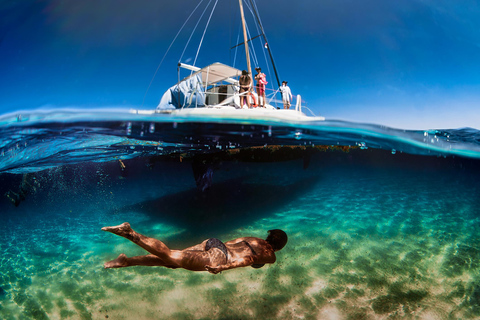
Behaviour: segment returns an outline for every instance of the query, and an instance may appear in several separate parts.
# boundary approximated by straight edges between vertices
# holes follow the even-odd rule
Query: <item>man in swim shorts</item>
[[[129,240],[143,248],[150,253],[149,255],[137,256],[128,258],[125,254],[121,254],[115,259],[104,264],[104,268],[119,268],[133,266],[161,266],[174,269],[178,268],[182,268],[193,271],[206,271],[215,274],[225,270],[241,267],[251,266],[255,268],[259,268],[268,263],[272,265],[276,260],[275,252],[281,250],[286,244],[288,240],[286,233],[278,229],[268,231],[269,234],[265,240],[254,237],[244,237],[229,241],[224,243],[217,239],[213,238],[204,241],[200,244],[181,250],[174,250],[167,247],[162,241],[139,234],[131,228],[129,223],[126,222],[118,226],[101,228],[103,230],[121,236]]]

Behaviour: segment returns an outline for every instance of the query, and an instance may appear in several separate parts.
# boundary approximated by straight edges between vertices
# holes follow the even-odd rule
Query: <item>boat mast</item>
[[[244,37],[244,41],[246,54],[247,64],[248,72],[251,76],[252,74],[249,52],[248,43],[248,39],[246,29],[244,14],[242,2],[242,0],[239,0],[239,3],[242,21]]]

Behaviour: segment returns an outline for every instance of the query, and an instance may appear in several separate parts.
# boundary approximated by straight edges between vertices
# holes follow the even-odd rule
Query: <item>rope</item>
[[[260,18],[258,14],[258,9],[254,0],[250,0],[251,5],[255,7],[254,14],[256,18],[256,20],[262,32],[263,37],[266,43],[268,43],[268,40],[265,33],[264,32],[263,25]],[[270,59],[272,64],[273,70],[275,74],[275,78],[277,81],[277,86],[279,87],[281,86],[278,74],[274,61],[273,56],[271,52],[270,47],[267,47],[267,50],[269,54]]]
[[[269,77],[269,79],[273,79],[272,75],[267,56],[266,55],[265,50],[261,50],[264,56],[266,68],[267,68],[267,72]],[[262,34],[262,32],[260,29],[258,24],[254,18],[255,24],[255,26],[258,34]],[[254,13],[252,8],[247,2],[246,5],[252,15],[253,17],[254,15]],[[263,40],[262,38],[259,38],[260,46],[261,47],[263,48],[264,47]],[[272,90],[275,90],[273,85],[273,81],[269,81],[269,82],[271,86]],[[255,6],[256,9],[256,3],[253,0],[252,2]],[[258,57],[257,59],[257,64],[258,62]],[[258,13],[258,9],[255,10],[257,10]]]
[[[268,101],[269,105],[270,103],[273,99],[274,99],[276,95],[279,90],[278,88],[275,92],[274,91],[272,95],[271,93],[271,97]],[[275,102],[277,102],[276,99]]]
[[[205,8],[202,14],[198,20],[187,42],[180,58],[179,61],[182,61],[184,54],[190,42],[192,37],[196,30],[198,26],[206,11],[212,0],[210,0],[206,7]],[[203,3],[203,0],[202,1]],[[200,6],[200,3],[199,4]],[[197,6],[198,8],[198,5]]]
[[[201,0],[199,3],[192,12],[179,30],[171,43],[168,48],[157,68],[148,86],[143,98],[141,107],[143,107],[145,100],[147,94],[153,82],[156,75],[168,53],[174,43],[185,26],[194,13],[200,5],[204,0]]]
[[[233,64],[233,66],[234,68],[236,64],[236,60],[238,49],[238,45],[235,49]],[[239,41],[240,36],[240,32],[238,32],[237,39],[237,43],[239,43],[240,39]]]
[[[266,69],[269,79],[273,79],[270,67],[267,56],[266,55],[265,50],[263,50],[264,45],[263,43],[263,39],[259,38],[260,47],[262,48],[262,52],[264,56],[265,63]],[[254,62],[257,66],[261,66],[259,64],[259,60],[256,54],[255,48],[256,47],[252,45],[252,47]],[[256,30],[258,34],[262,34],[262,32],[259,27],[258,22],[254,19],[253,19]],[[247,2],[246,5],[248,9],[254,18],[254,13],[252,7]],[[275,90],[273,85],[273,81],[272,80],[268,82],[273,91]],[[247,26],[247,32],[249,33],[248,28]],[[250,34],[249,34],[249,38],[251,38]]]
[[[253,46],[248,47],[251,48],[253,55],[252,53],[252,58],[254,61],[254,65],[259,66],[257,56],[256,54],[255,47]],[[251,39],[251,35],[247,24],[246,26],[247,34],[249,39]]]
[[[193,65],[195,65],[198,57],[199,52],[203,43],[204,37],[207,30],[213,14],[218,3],[218,0],[216,0],[216,1],[206,25],[201,41],[197,50],[197,55],[196,53],[195,59]],[[193,71],[192,72],[193,74]]]
[[[255,0],[252,0],[252,2],[255,7],[255,11],[258,12],[259,12],[258,9],[257,5],[256,4]],[[258,14],[258,19],[262,25],[263,25],[263,24],[259,15]]]

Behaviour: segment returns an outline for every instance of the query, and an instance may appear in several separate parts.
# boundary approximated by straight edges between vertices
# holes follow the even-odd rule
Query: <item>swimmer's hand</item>
[[[209,272],[213,274],[216,274],[221,273],[222,269],[221,267],[217,267],[205,266],[205,269]]]

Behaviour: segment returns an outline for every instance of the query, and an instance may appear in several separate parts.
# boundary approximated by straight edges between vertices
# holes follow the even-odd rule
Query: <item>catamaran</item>
[[[171,114],[177,117],[199,117],[228,119],[298,121],[312,121],[325,120],[325,117],[315,116],[309,109],[302,105],[301,95],[296,96],[295,108],[287,109],[277,107],[271,104],[279,102],[274,98],[278,90],[273,93],[271,98],[266,100],[263,107],[258,106],[260,99],[253,86],[246,92],[241,93],[239,82],[242,71],[234,67],[218,62],[202,68],[183,63],[178,64],[179,80],[181,70],[187,70],[191,73],[165,92],[155,110],[135,110],[136,113],[146,113]],[[242,0],[239,0],[244,42],[238,45],[245,46],[248,74],[252,85],[254,81],[251,68],[249,42],[253,40],[248,38]],[[268,43],[253,0],[250,0],[250,9],[255,16],[262,34],[254,38],[262,36],[267,44]],[[280,88],[280,82],[269,46],[266,46],[270,56],[278,86]],[[312,115],[308,116],[303,112],[306,108]],[[248,98],[250,107],[245,103]],[[247,99],[241,99],[244,95]]]

